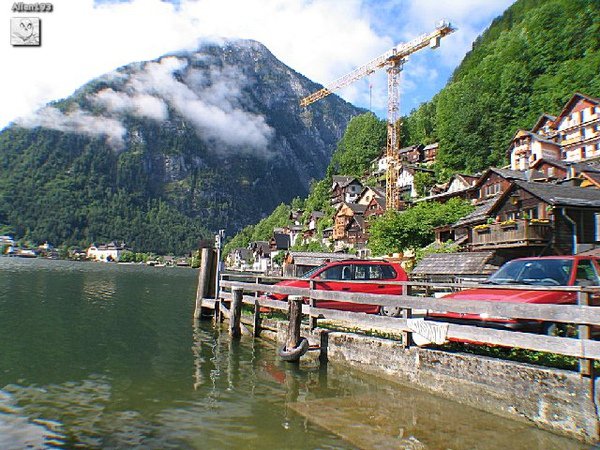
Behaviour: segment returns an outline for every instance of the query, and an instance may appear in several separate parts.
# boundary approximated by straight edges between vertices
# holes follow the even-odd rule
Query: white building
[[[126,250],[125,243],[118,245],[114,242],[110,242],[109,244],[104,244],[96,246],[97,245],[93,244],[88,248],[87,253],[87,258],[91,260],[101,261],[106,262],[117,262],[120,260],[122,253]]]

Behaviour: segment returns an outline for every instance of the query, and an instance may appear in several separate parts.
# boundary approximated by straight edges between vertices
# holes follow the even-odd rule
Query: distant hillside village
[[[143,263],[154,266],[183,266],[187,267],[193,264],[193,257],[160,256],[143,253],[136,253],[123,242],[117,243],[113,241],[105,244],[98,244],[92,243],[88,248],[84,249],[73,247],[60,251],[51,244],[47,242],[35,247],[29,246],[20,246],[15,241],[12,236],[4,235],[0,237],[0,244],[1,254],[11,257],[31,258],[66,259],[80,261],[115,262],[122,262]]]
[[[592,251],[600,244],[600,100],[576,92],[557,116],[543,114],[530,130],[517,130],[507,150],[510,165],[502,168],[491,167],[484,172],[472,175],[456,173],[446,183],[437,183],[431,166],[436,160],[438,144],[410,146],[399,150],[398,186],[400,211],[422,202],[444,202],[457,197],[469,201],[475,208],[473,212],[454,223],[435,229],[436,242],[454,241],[462,252],[491,252],[502,260],[523,256],[547,254],[571,254]],[[289,226],[273,230],[271,241],[252,242],[248,248],[238,248],[229,254],[226,263],[230,268],[264,270],[308,256],[300,252],[289,252],[296,243],[306,244],[318,240],[333,252],[348,251],[359,256],[370,256],[366,245],[369,239],[369,220],[385,213],[385,173],[388,167],[387,157],[383,156],[371,162],[370,171],[363,177],[333,176],[329,199],[336,212],[332,218],[321,211],[291,211]],[[325,219],[333,220],[333,225],[317,233],[318,223]],[[321,259],[334,257],[326,252]]]

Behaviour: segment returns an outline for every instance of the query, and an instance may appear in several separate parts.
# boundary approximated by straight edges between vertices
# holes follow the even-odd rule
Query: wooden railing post
[[[196,298],[196,302],[193,319],[200,319],[203,314],[202,300],[210,296],[211,290],[214,290],[214,282],[213,275],[216,269],[215,260],[215,255],[213,249],[209,248],[202,248],[200,252],[201,259],[201,263],[199,271]]]
[[[579,371],[581,376],[592,377],[593,373],[593,360],[591,359],[581,358],[579,361]],[[577,300],[579,306],[589,306],[590,302],[590,293],[582,290],[577,292]],[[579,339],[591,339],[591,327],[588,325],[579,325]]]
[[[314,315],[311,313],[309,317],[309,327],[311,331],[318,327],[318,315]],[[316,306],[316,301],[312,296],[309,300],[309,304],[311,308],[317,307]],[[315,289],[315,281],[311,279],[309,283],[310,289],[313,290]]]
[[[243,288],[232,288],[232,299],[230,311],[231,315],[229,325],[229,333],[230,337],[235,338],[239,338],[241,335],[240,320],[241,322],[241,312],[243,293]]]
[[[299,345],[301,337],[300,333],[302,313],[302,306],[303,300],[302,296],[296,296],[290,295],[288,298],[288,310],[289,324],[286,341],[285,345],[287,349],[291,349],[295,348]]]
[[[253,336],[257,338],[260,334],[261,328],[260,305],[258,299],[255,299],[254,304],[253,328]]]
[[[402,337],[402,343],[405,348],[409,348],[412,343],[412,333],[409,331],[404,331],[401,333]],[[408,308],[403,308],[402,313],[402,318],[406,320],[412,318],[412,309]],[[412,291],[412,286],[407,283],[404,287],[403,292],[407,295],[411,295]]]

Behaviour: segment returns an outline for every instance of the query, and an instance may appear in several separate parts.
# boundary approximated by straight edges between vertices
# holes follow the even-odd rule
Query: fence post
[[[235,338],[239,338],[241,335],[240,320],[241,322],[241,312],[243,293],[243,288],[232,288],[232,299],[230,313],[231,313],[229,327],[229,333],[230,337]]]
[[[311,313],[309,316],[309,327],[311,331],[318,327],[318,316],[319,315],[315,316]],[[316,301],[312,296],[309,300],[309,304],[311,308],[312,308],[316,307]],[[315,289],[315,281],[311,279],[309,283],[309,284],[311,291]]]
[[[402,337],[402,341],[404,348],[409,348],[412,344],[412,333],[409,331],[404,331],[401,333]],[[412,308],[402,308],[402,318],[405,320],[412,318]],[[408,283],[404,285],[404,291],[407,296],[412,294],[412,286]]]
[[[253,336],[257,338],[260,334],[261,327],[260,306],[258,299],[255,299],[254,304],[253,330]]]
[[[199,271],[196,298],[196,302],[193,319],[200,319],[205,311],[205,308],[202,307],[202,302],[203,298],[208,298],[214,289],[214,279],[213,279],[216,268],[214,251],[210,248],[202,248],[200,252],[201,259],[201,263]]]
[[[287,337],[285,346],[287,349],[291,349],[295,348],[299,345],[301,337],[300,333],[302,313],[302,306],[303,300],[302,296],[296,296],[290,295],[288,298],[288,309],[289,325],[287,333]]]
[[[592,377],[593,373],[593,360],[591,359],[581,358],[579,361],[579,371],[581,376]],[[590,296],[589,292],[585,292],[582,290],[577,291],[577,301],[579,306],[589,306],[590,302]],[[579,325],[579,339],[591,339],[591,327],[588,325]]]

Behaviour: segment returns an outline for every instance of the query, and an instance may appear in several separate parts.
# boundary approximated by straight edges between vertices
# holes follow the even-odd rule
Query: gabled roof
[[[400,149],[398,152],[400,155],[404,154],[409,153],[416,150],[417,151],[418,151],[424,148],[422,144],[418,144],[416,145],[408,146]]]
[[[539,118],[532,129],[531,130],[532,133],[537,133],[538,130],[543,127],[544,123],[547,122],[554,122],[557,118],[548,114],[544,113]]]
[[[385,190],[376,187],[372,187],[367,185],[366,184],[360,194],[361,198],[365,192],[369,190],[373,191],[376,197],[385,197]]]
[[[552,140],[546,137],[531,131],[521,129],[517,131],[513,137],[510,146],[509,144],[509,149],[512,148],[514,141],[519,138],[527,136],[535,140],[545,143],[553,145],[559,147],[559,144]]]
[[[360,215],[355,215],[347,224],[345,229],[347,230],[351,228],[356,223],[361,230],[365,230],[365,221],[364,216]]]
[[[514,186],[520,188],[528,192],[548,204],[555,206],[600,208],[600,190],[554,184],[550,183],[538,183],[532,182],[514,181]],[[502,194],[502,198],[508,195],[515,188],[513,187]]]
[[[333,185],[337,184],[342,188],[347,186],[351,184],[355,181],[359,184],[361,184],[356,177],[346,176],[335,175],[333,176],[332,177],[332,181]]]
[[[477,181],[474,186],[479,188],[488,177],[489,173],[495,173],[508,180],[526,180],[526,176],[525,172],[517,171],[509,169],[490,167],[481,175]]]
[[[556,120],[557,124],[564,116],[568,114],[568,113],[578,101],[582,100],[586,100],[597,105],[600,104],[600,99],[594,98],[578,92],[577,91],[565,105],[561,113],[557,116]]]
[[[347,206],[354,214],[358,214],[363,215],[367,207],[367,205],[362,205],[354,203],[349,203],[343,202],[339,204],[336,215],[343,207],[343,206]]]
[[[291,245],[291,240],[289,234],[279,233],[274,233],[273,235],[273,239],[275,243],[275,248],[279,250],[284,249],[288,249]]]
[[[463,226],[484,222],[488,218],[490,211],[495,204],[499,197],[500,196],[495,196],[482,202],[478,204],[473,212],[466,216],[460,219],[452,225],[452,228],[457,228]]]
[[[600,188],[600,173],[596,172],[591,172],[584,171],[581,175],[586,179],[596,186],[596,187]]]
[[[490,263],[494,256],[494,251],[487,251],[485,252],[473,252],[443,253],[431,254],[424,257],[413,270],[411,274],[428,275],[488,275],[494,272],[498,267]]]
[[[427,145],[422,149],[427,150],[434,148],[438,148],[439,147],[439,143],[437,142]]]
[[[541,158],[532,164],[531,168],[535,168],[544,162],[546,163],[562,169],[567,170],[571,167],[573,167],[577,173],[585,172],[594,173],[600,173],[600,169],[598,166],[585,162],[569,162],[548,158]]]

